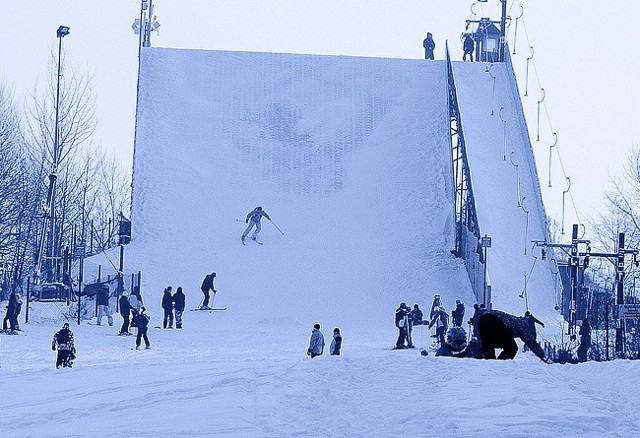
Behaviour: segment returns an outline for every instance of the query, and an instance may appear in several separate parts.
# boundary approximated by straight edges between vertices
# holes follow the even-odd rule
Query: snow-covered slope
[[[127,249],[128,266],[143,270],[143,290],[158,297],[164,284],[183,285],[193,304],[200,300],[199,283],[206,272],[218,272],[219,299],[251,320],[282,318],[307,325],[314,320],[363,326],[389,321],[400,300],[429,305],[434,292],[442,294],[449,309],[459,297],[469,304],[474,301],[463,264],[449,253],[453,246],[453,202],[445,64],[409,60],[164,49],[143,50],[135,155],[132,212],[134,242]],[[263,219],[262,245],[240,242],[246,214],[260,204],[285,234]]]
[[[542,201],[536,167],[515,79],[508,63],[468,63],[458,62],[453,64],[461,115],[471,172],[478,217],[481,232],[492,237],[492,246],[488,251],[488,274],[492,288],[492,301],[495,307],[523,314],[527,305],[521,296],[526,286],[528,303],[534,314],[554,315],[555,298],[553,269],[550,260],[542,260],[540,247],[534,248],[531,240],[547,241],[548,230],[546,213]]]

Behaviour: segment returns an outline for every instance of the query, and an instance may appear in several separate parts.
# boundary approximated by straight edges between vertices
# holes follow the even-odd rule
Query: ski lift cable
[[[549,128],[552,133],[556,132],[552,123],[549,109],[546,100],[542,100],[542,104]],[[567,179],[567,174],[559,147],[556,143],[554,147],[563,176]],[[577,207],[573,194],[569,192],[569,197],[578,222],[582,223],[581,215]],[[544,89],[541,85],[540,77],[535,60],[531,59],[533,69],[539,89]],[[527,29],[526,20],[522,16],[522,26],[528,43],[530,47],[532,46]]]

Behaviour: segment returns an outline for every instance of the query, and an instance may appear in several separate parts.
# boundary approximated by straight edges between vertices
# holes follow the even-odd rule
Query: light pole
[[[480,238],[480,245],[483,249],[484,268],[483,279],[483,303],[487,309],[491,309],[490,296],[488,296],[487,289],[487,248],[491,248],[491,237],[485,234],[484,236]]]
[[[69,27],[60,25],[55,34],[59,40],[57,75],[57,85],[55,109],[55,119],[52,169],[49,175],[49,184],[46,202],[44,209],[44,221],[36,259],[34,268],[36,281],[40,275],[41,263],[47,232],[47,228],[49,229],[48,250],[49,253],[47,266],[48,270],[48,277],[51,277],[53,273],[53,259],[55,256],[54,243],[55,245],[55,214],[54,210],[55,202],[55,186],[57,178],[57,169],[59,158],[59,116],[60,94],[61,62],[62,41],[63,37],[69,34]]]

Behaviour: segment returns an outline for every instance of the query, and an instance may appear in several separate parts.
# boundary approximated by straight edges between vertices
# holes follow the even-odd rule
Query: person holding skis
[[[271,221],[271,219],[268,214],[263,210],[261,206],[258,206],[248,214],[245,221],[248,225],[242,235],[241,239],[243,243],[246,237],[255,225],[255,229],[252,235],[252,240],[257,240],[257,235],[261,230],[261,218],[264,217]]]
[[[176,291],[176,292],[173,296],[174,307],[175,313],[176,329],[182,329],[182,316],[185,309],[186,303],[186,299],[185,295],[181,286],[179,286]]]
[[[323,335],[320,331],[320,324],[316,323],[314,326],[310,340],[309,349],[308,347],[307,354],[312,358],[323,354],[325,344]]]
[[[333,331],[333,338],[332,342],[330,346],[330,355],[340,355],[341,348],[342,342],[342,337],[340,331],[340,329],[336,327]]]
[[[136,350],[140,348],[142,338],[144,338],[146,349],[150,349],[150,344],[148,336],[148,324],[151,318],[145,313],[146,309],[142,306],[141,312],[135,315],[131,323],[131,327],[137,327],[136,346]]]
[[[428,32],[426,38],[423,42],[423,46],[425,50],[425,59],[434,60],[434,55],[435,43],[432,36],[432,33]]]
[[[123,323],[119,335],[122,336],[128,336],[133,334],[129,332],[130,316],[132,307],[129,301],[128,294],[126,290],[124,290],[118,302],[119,306],[119,312],[123,319]]]
[[[166,329],[168,324],[169,329],[173,328],[173,304],[172,287],[168,285],[164,290],[161,304],[164,311],[163,328]]]
[[[65,322],[60,330],[54,334],[52,344],[52,350],[55,351],[57,346],[58,351],[57,353],[56,368],[65,367],[72,367],[73,363],[72,361],[76,358],[76,351],[74,343],[74,337],[67,322]]]
[[[204,300],[200,309],[205,310],[211,310],[211,307],[209,307],[209,303],[210,297],[209,291],[213,292],[215,297],[216,290],[214,285],[214,281],[216,277],[216,273],[212,272],[211,274],[207,274],[204,279],[201,285],[201,290],[204,295]]]

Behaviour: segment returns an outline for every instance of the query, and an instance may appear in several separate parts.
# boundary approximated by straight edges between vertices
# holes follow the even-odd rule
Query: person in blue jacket
[[[323,354],[325,344],[323,335],[320,331],[320,324],[316,323],[314,326],[310,340],[309,349],[308,347],[307,354],[312,358]]]

